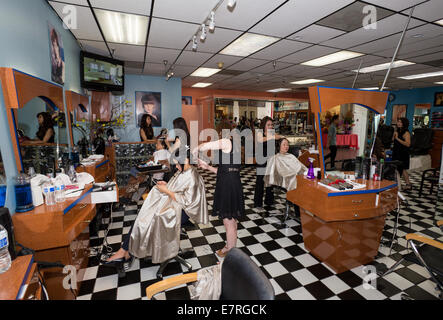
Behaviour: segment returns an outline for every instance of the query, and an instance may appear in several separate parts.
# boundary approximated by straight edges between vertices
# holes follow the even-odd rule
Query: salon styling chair
[[[275,293],[271,283],[266,276],[248,255],[238,248],[233,248],[227,254],[224,259],[221,269],[221,291],[220,300],[275,300]],[[197,272],[194,272],[176,276],[163,280],[151,285],[146,288],[146,294],[148,299],[152,299],[154,295],[177,286],[197,281]]]
[[[410,152],[411,156],[427,155],[432,148],[432,143],[433,133],[432,129],[428,128],[417,128],[412,131],[414,132],[413,133],[411,139],[411,143]]]
[[[421,182],[420,184],[419,197],[421,197],[423,192],[424,182],[427,181],[431,183],[430,192],[431,195],[433,190],[434,185],[438,185],[439,181],[440,171],[435,168],[431,169],[423,170]]]
[[[439,241],[427,237],[412,233],[413,234],[407,234],[406,237],[408,244],[413,251],[405,255],[390,268],[386,272],[380,271],[377,272],[380,277],[383,277],[394,271],[404,260],[417,264],[425,268],[431,277],[431,279],[436,285],[436,289],[439,293],[439,299],[443,300],[443,243]],[[443,232],[443,220],[437,222],[437,224]],[[402,299],[411,299],[406,294],[402,294]]]

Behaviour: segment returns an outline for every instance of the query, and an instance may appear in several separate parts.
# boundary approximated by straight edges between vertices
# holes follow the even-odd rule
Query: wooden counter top
[[[10,269],[4,273],[0,274],[0,300],[17,300],[21,289],[29,280],[34,259],[32,255],[18,256],[16,259],[12,261]]]

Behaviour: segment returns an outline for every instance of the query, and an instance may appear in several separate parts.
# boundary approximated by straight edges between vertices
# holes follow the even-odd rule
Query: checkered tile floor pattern
[[[277,226],[275,214],[282,215],[285,210],[285,195],[275,190],[276,197],[275,205],[261,209],[253,209],[253,201],[256,170],[252,167],[242,168],[242,181],[245,195],[246,215],[238,224],[238,247],[248,254],[270,280],[275,290],[276,299],[341,299],[346,300],[365,299],[369,300],[400,299],[401,293],[406,293],[414,299],[437,299],[437,292],[434,285],[425,269],[405,261],[393,273],[368,283],[373,285],[373,289],[365,289],[363,278],[367,275],[363,266],[338,274],[327,266],[321,263],[304,248],[301,225],[294,219],[290,218],[284,226]],[[156,275],[159,265],[155,265],[146,259],[136,259],[125,278],[118,278],[115,269],[101,265],[99,261],[100,255],[93,252],[106,252],[103,241],[110,219],[104,217],[97,236],[91,238],[90,245],[92,249],[88,267],[79,271],[84,276],[77,299],[94,300],[98,299],[123,300],[146,299],[145,288],[157,281]],[[410,175],[415,189],[410,192],[405,192],[410,206],[400,211],[398,239],[389,257],[389,244],[380,247],[378,255],[372,265],[383,263],[390,267],[409,251],[404,237],[407,233],[416,232],[443,241],[443,234],[435,225],[435,214],[436,192],[429,196],[429,186],[425,187],[424,195],[419,199],[418,195],[420,172]],[[210,216],[210,224],[186,227],[187,237],[182,237],[181,244],[182,249],[193,248],[185,257],[192,265],[194,270],[214,265],[220,260],[214,252],[223,247],[226,236],[223,224],[218,218]],[[114,210],[107,238],[108,243],[112,251],[119,250],[123,235],[127,233],[141,206],[142,200]],[[156,295],[156,299],[189,299],[189,288],[184,285]],[[211,211],[215,184],[215,175],[205,172],[201,172],[206,184],[209,208]],[[168,265],[164,273],[164,278],[183,273],[187,270],[176,261]],[[391,240],[394,224],[394,216],[390,215],[387,219],[383,237]]]

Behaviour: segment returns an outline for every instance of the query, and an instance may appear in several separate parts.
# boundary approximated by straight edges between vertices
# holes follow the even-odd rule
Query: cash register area
[[[266,291],[263,300],[442,300],[443,204],[443,97],[441,35],[443,31],[443,8],[440,0],[412,1],[339,1],[169,0],[105,1],[1,0],[0,7],[0,126],[0,300],[148,300],[149,289],[162,280],[192,278],[198,272],[226,267],[230,258],[243,262],[236,271],[257,277],[237,290],[233,290],[248,277],[222,285],[244,300]],[[205,129],[221,138],[223,129],[235,129],[251,139],[241,139],[241,164],[220,170],[230,178],[240,175],[246,213],[238,221],[236,247],[225,255],[221,249],[228,243],[226,227],[220,217],[212,216],[217,175],[196,165],[179,167],[193,179],[174,177],[174,164],[166,161],[184,126],[188,128],[191,148],[208,141]],[[140,213],[154,215],[149,224],[170,216],[173,221],[158,238],[179,234],[180,251],[175,245],[155,247],[160,251],[178,252],[178,256],[153,264],[154,255],[127,261],[105,261],[120,249]],[[201,189],[181,192],[181,187],[197,186],[195,170],[202,177],[206,193],[208,224],[195,223],[195,215],[185,222],[186,210],[199,211],[185,199],[190,193],[202,195]],[[191,300],[196,285],[195,281],[163,290],[154,297],[158,300]],[[363,29],[356,17],[370,4],[381,12],[377,31]],[[173,204],[154,213],[142,205],[155,196]],[[398,158],[399,134],[411,135],[411,145]],[[261,155],[263,130],[266,138],[277,146],[273,154]],[[178,198],[159,182],[162,178],[177,190]],[[201,158],[215,165],[214,150]],[[255,48],[246,44],[252,35]],[[409,171],[409,181],[399,174]],[[65,19],[66,12],[79,15]],[[409,19],[409,9],[417,8]],[[415,254],[414,242],[421,250]],[[267,165],[260,161],[267,155]]]

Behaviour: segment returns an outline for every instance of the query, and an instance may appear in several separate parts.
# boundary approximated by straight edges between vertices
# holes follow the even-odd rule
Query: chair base
[[[158,280],[162,280],[163,278],[163,274],[164,270],[169,263],[170,262],[174,260],[178,262],[184,266],[189,270],[187,271],[192,271],[192,265],[180,256],[178,255],[175,257],[170,259],[165,261],[166,262],[161,263],[159,270],[158,270],[156,275]]]

